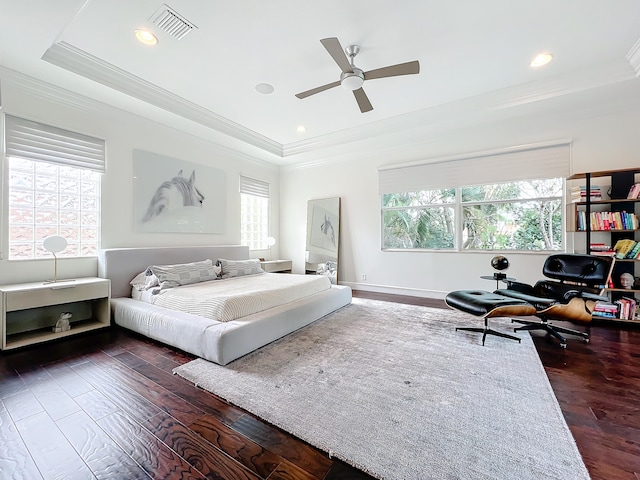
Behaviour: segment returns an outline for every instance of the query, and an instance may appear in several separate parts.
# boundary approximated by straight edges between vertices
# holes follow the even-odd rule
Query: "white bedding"
[[[151,290],[139,292],[134,288],[132,292],[133,298],[166,308],[192,314],[222,322],[227,322],[301,299],[331,288],[329,278],[322,276],[269,273],[249,275],[182,286],[164,290],[152,296]]]

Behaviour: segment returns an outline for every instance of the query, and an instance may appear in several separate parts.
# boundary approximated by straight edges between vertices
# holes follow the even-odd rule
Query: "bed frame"
[[[191,314],[170,310],[130,298],[131,288],[129,282],[149,265],[184,263],[203,260],[209,258],[215,262],[218,258],[240,260],[249,258],[249,251],[247,246],[226,245],[222,246],[123,248],[101,250],[98,258],[98,276],[111,279],[111,311],[115,323],[153,339],[175,347],[202,358],[224,365],[298,329],[350,303],[352,298],[350,286],[332,285],[330,289],[300,300],[276,307],[245,317],[224,323]]]

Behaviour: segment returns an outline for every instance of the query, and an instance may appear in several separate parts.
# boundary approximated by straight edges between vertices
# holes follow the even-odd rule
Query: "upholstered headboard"
[[[150,265],[159,265],[185,263],[209,259],[215,262],[219,257],[234,260],[249,259],[249,250],[247,246],[235,245],[222,245],[219,246],[154,247],[124,248],[104,249],[99,252],[98,261],[98,277],[111,279],[111,291],[112,297],[128,297],[131,293],[131,286],[129,282],[139,273],[143,271]]]

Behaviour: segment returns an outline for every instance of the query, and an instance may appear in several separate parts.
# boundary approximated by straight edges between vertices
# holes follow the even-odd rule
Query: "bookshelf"
[[[640,241],[638,217],[640,198],[629,198],[633,188],[639,181],[640,168],[612,170],[574,174],[566,180],[577,181],[579,190],[574,187],[570,203],[567,204],[567,230],[584,236],[584,247],[587,254],[614,255],[613,248],[623,240]],[[609,296],[611,304],[630,303],[640,297],[640,289],[637,285],[630,289],[621,285],[623,274],[628,274],[635,278],[640,258],[635,258],[617,258],[613,266],[608,285],[604,287],[604,292]],[[610,320],[640,323],[635,313],[628,313],[629,319],[614,317],[602,317],[603,320]],[[595,232],[601,238],[606,238],[610,248],[592,242],[592,236]],[[597,178],[610,185],[608,192],[599,191],[595,182]],[[574,247],[581,239],[577,238]],[[580,191],[581,197],[575,192]]]

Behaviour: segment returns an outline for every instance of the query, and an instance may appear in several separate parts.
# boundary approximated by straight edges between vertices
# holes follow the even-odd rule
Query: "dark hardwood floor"
[[[365,479],[371,477],[327,456],[322,452],[171,374],[172,369],[194,357],[118,328],[113,328],[17,351],[0,353],[0,479],[40,479],[112,478],[120,480],[153,478],[172,479],[265,479],[312,480]],[[539,333],[533,332],[534,341],[566,419],[593,479],[623,479],[640,480],[640,328],[593,325],[591,344],[573,340],[565,351]],[[355,291],[355,296],[444,308],[442,301]]]

